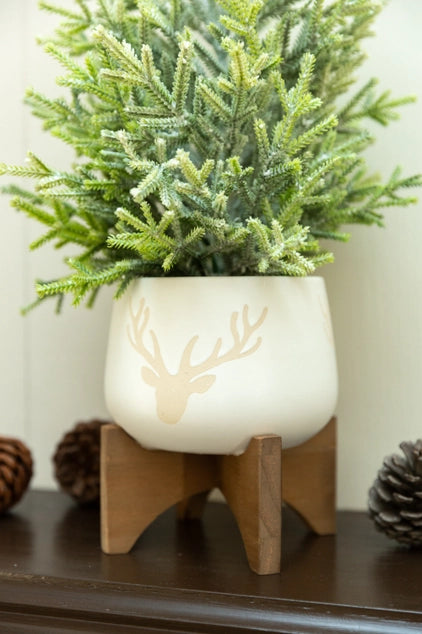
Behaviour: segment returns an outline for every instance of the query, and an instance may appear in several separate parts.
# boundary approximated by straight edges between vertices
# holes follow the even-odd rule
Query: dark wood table
[[[100,548],[99,511],[94,508],[79,508],[65,495],[52,492],[32,491],[10,513],[0,518],[0,633],[11,634],[18,632],[46,634],[59,632],[110,633],[212,633],[237,634],[250,632],[321,633],[364,632],[385,633],[422,632],[422,552],[403,549],[377,532],[364,513],[342,512],[338,514],[338,535],[326,537],[313,536],[292,512],[286,509],[283,516],[283,571],[279,575],[259,576],[249,570],[236,525],[227,507],[217,503],[208,504],[202,522],[178,523],[172,508],[150,526],[129,555],[104,555]]]

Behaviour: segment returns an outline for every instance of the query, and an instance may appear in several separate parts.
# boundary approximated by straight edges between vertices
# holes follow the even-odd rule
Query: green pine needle
[[[383,225],[383,208],[408,206],[416,202],[408,189],[422,186],[421,175],[402,176],[397,168],[388,179],[376,179],[367,168],[363,153],[374,139],[366,127],[371,120],[384,126],[397,119],[400,108],[414,101],[412,97],[393,97],[372,78],[362,86],[355,86],[356,71],[364,60],[362,45],[382,4],[377,0],[118,0],[73,0],[73,7],[42,0],[39,7],[57,16],[60,22],[54,34],[41,44],[65,68],[65,74],[56,80],[65,92],[61,98],[50,98],[30,88],[25,100],[46,131],[74,149],[75,161],[66,173],[30,152],[25,166],[0,164],[0,174],[35,181],[33,190],[14,182],[2,191],[13,196],[11,205],[45,227],[45,232],[30,245],[34,250],[48,243],[59,249],[75,244],[77,255],[66,259],[70,275],[35,284],[40,301],[55,296],[59,310],[65,295],[71,293],[75,306],[84,300],[91,307],[102,285],[116,284],[116,296],[122,296],[132,280],[143,275],[308,275],[333,257],[319,246],[320,239],[348,240],[344,227],[353,223]]]

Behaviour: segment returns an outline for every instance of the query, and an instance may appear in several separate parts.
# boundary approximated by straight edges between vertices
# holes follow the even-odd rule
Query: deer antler
[[[222,344],[222,338],[218,339],[212,352],[206,360],[195,365],[191,364],[191,356],[195,345],[198,339],[198,336],[193,337],[188,343],[184,351],[179,368],[179,372],[183,371],[184,374],[192,377],[203,373],[211,369],[229,361],[242,358],[254,353],[258,349],[262,342],[262,338],[258,337],[255,343],[249,348],[245,350],[244,349],[253,333],[261,326],[266,317],[268,310],[266,306],[257,321],[253,324],[249,323],[248,311],[248,307],[246,304],[242,311],[243,335],[239,336],[238,321],[239,313],[236,311],[232,313],[230,321],[230,327],[233,339],[233,343],[232,348],[222,355],[219,354]]]
[[[130,342],[134,348],[149,364],[157,373],[160,376],[167,371],[161,353],[156,335],[153,330],[149,330],[153,345],[153,354],[146,347],[143,340],[144,335],[149,319],[150,313],[149,309],[145,304],[145,300],[143,297],[140,302],[138,310],[134,313],[131,304],[129,308],[131,321],[132,333],[129,325],[127,329]]]
[[[204,374],[209,370],[229,361],[239,359],[254,353],[261,344],[261,336],[248,348],[248,343],[253,334],[262,324],[269,310],[265,307],[255,324],[249,322],[247,304],[243,308],[242,316],[243,328],[243,335],[239,331],[238,323],[239,313],[233,311],[230,321],[230,327],[233,339],[233,345],[226,353],[221,354],[222,339],[218,338],[210,355],[206,360],[195,365],[190,361],[198,336],[192,337],[187,344],[183,353],[178,371],[173,374],[168,371],[161,354],[157,336],[153,330],[149,330],[152,342],[153,350],[151,351],[145,346],[144,337],[148,324],[150,313],[142,297],[137,312],[133,311],[132,305],[130,305],[130,318],[131,322],[128,326],[128,334],[130,343],[149,365],[141,368],[142,377],[145,383],[155,388],[156,392],[157,415],[163,422],[171,424],[177,423],[184,414],[189,397],[194,393],[204,393],[210,389],[216,379],[214,374]]]

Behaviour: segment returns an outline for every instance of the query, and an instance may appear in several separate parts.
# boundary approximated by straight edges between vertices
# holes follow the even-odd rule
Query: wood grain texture
[[[110,634],[140,632],[144,634],[173,633],[220,634],[239,633],[350,634],[361,632],[373,634],[419,634],[422,630],[422,607],[420,579],[422,552],[399,547],[378,532],[364,513],[340,512],[337,516],[338,535],[316,537],[289,507],[283,509],[283,566],[279,575],[257,576],[247,566],[235,519],[225,504],[207,503],[202,522],[176,522],[174,508],[167,511],[151,524],[129,554],[109,556],[101,552],[99,530],[99,509],[77,507],[68,496],[59,493],[32,491],[8,514],[0,518],[0,634],[76,632]]]
[[[220,462],[221,476],[220,487],[237,521],[251,569],[259,574],[273,574],[280,571],[281,544],[281,439],[277,436],[259,436],[252,439],[246,451],[241,456],[222,456]]]
[[[101,431],[101,531],[102,547],[105,553],[127,553],[141,534],[158,515],[177,502],[196,494],[213,488],[216,478],[214,461],[204,460],[199,456],[173,452],[145,450],[122,430],[114,425],[104,425]]]
[[[198,455],[175,452],[145,450],[116,425],[107,425],[102,427],[101,454],[101,529],[102,547],[105,553],[112,554],[127,553],[150,523],[166,509],[178,502],[178,519],[198,519],[203,512],[209,491],[216,487],[220,488],[237,521],[250,567],[258,574],[274,574],[280,571],[281,547],[281,506],[283,500],[295,509],[317,534],[331,534],[335,532],[335,482],[336,422],[333,418],[320,433],[302,445],[282,452],[280,437],[272,435],[254,437],[245,452],[239,456]]]
[[[337,422],[334,416],[325,427],[316,435],[301,445],[283,451],[282,489],[283,501],[296,510],[313,531],[320,535],[334,534],[336,530],[336,454]]]
[[[193,519],[201,516],[208,492],[215,487],[220,487],[237,520],[250,566],[257,574],[272,574],[280,571],[281,525],[281,442],[278,436],[263,436],[254,438],[242,456],[222,456],[186,454],[175,452],[145,450],[116,425],[106,425],[102,427],[101,446],[101,536],[103,552],[110,554],[127,553],[150,523],[166,509],[179,502],[179,519]]]

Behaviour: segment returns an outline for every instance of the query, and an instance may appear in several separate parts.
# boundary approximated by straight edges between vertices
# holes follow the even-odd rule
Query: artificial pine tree
[[[69,171],[59,171],[31,152],[26,167],[0,165],[0,172],[36,180],[35,192],[12,185],[5,190],[14,195],[11,205],[44,224],[47,232],[31,245],[32,250],[52,241],[59,248],[75,242],[81,253],[66,260],[71,270],[67,277],[37,283],[38,299],[72,293],[76,304],[86,297],[91,305],[100,286],[117,282],[117,296],[138,276],[269,275],[307,275],[333,257],[320,247],[320,238],[347,240],[343,227],[352,223],[382,224],[382,207],[409,205],[415,199],[398,195],[401,189],[422,184],[419,176],[401,178],[398,168],[384,184],[368,174],[362,153],[374,139],[364,126],[368,118],[385,125],[397,117],[397,107],[409,102],[411,98],[392,99],[388,92],[378,92],[373,79],[345,97],[356,80],[355,72],[365,57],[360,46],[383,2],[376,0],[76,0],[72,10],[41,1],[40,7],[63,18],[53,37],[44,42],[46,51],[62,64],[66,73],[57,82],[67,90],[67,96],[51,99],[31,89],[25,98],[49,132],[74,148],[77,158]]]

